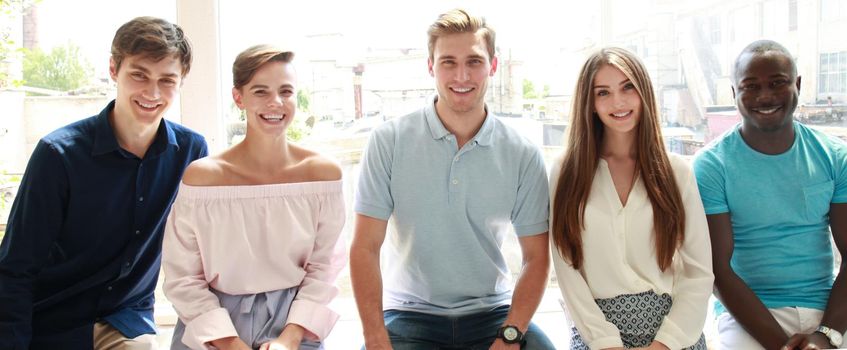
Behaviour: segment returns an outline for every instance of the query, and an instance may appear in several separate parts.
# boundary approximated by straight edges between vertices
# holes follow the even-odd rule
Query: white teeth
[[[613,116],[616,117],[620,118],[628,116],[631,112],[632,111],[628,111],[626,112],[616,113],[612,113]]]
[[[140,102],[138,102],[139,105],[145,108],[147,108],[149,109],[157,107],[157,104],[147,104]]]
[[[774,108],[764,109],[754,109],[754,111],[755,111],[762,114],[771,114],[775,112],[780,108],[778,107],[772,107]]]
[[[456,92],[463,93],[468,92],[472,90],[472,88],[461,88],[453,87],[452,90]]]
[[[263,119],[268,120],[274,121],[278,121],[283,119],[283,115],[261,115]]]

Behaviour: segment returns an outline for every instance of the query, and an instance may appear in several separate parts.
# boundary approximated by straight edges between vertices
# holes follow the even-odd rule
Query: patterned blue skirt
[[[625,348],[644,347],[649,346],[653,341],[665,317],[670,311],[672,304],[672,297],[668,294],[659,295],[652,291],[647,291],[635,294],[626,294],[606,299],[595,299],[596,303],[604,314],[607,321],[617,326]],[[589,350],[588,346],[584,343],[576,328],[572,327],[571,350]],[[701,334],[699,340],[685,350],[707,350],[704,336]]]

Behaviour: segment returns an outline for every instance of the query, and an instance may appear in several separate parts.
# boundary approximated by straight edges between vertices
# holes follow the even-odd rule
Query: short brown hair
[[[260,67],[269,62],[278,62],[289,63],[293,60],[294,54],[292,51],[285,51],[269,45],[257,45],[249,48],[240,53],[236,58],[233,64],[232,72],[233,78],[233,85],[236,89],[240,89],[250,81]]]
[[[190,70],[192,59],[192,46],[181,28],[177,25],[162,19],[153,17],[137,17],[122,25],[117,31],[114,37],[111,48],[111,54],[114,61],[116,71],[120,69],[120,65],[126,57],[138,55],[158,61],[171,55],[180,60],[182,67],[182,76],[187,75]]]
[[[481,32],[486,44],[489,56],[489,60],[493,59],[495,55],[495,31],[487,25],[484,17],[471,16],[468,12],[462,9],[453,9],[439,16],[437,20],[430,26],[427,32],[429,38],[428,42],[429,58],[430,60],[434,59],[434,49],[436,41],[439,37],[452,34],[469,33],[474,33]]]

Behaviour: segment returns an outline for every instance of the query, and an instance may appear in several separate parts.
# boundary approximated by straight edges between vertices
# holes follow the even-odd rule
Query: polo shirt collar
[[[450,133],[443,124],[437,114],[435,107],[435,103],[438,97],[437,94],[432,97],[424,110],[425,118],[433,139],[441,139],[451,134]],[[474,142],[481,146],[488,146],[492,144],[493,138],[493,130],[495,127],[494,114],[490,112],[486,104],[485,108],[486,117],[480,129],[475,136],[470,142]]]
[[[95,135],[94,144],[92,150],[92,155],[100,155],[119,150],[121,149],[119,145],[109,119],[109,115],[114,109],[116,100],[112,100],[96,117],[95,126]],[[162,153],[167,150],[168,146],[173,146],[178,151],[179,146],[174,132],[168,123],[162,119],[153,142],[150,147],[151,155],[157,155]]]

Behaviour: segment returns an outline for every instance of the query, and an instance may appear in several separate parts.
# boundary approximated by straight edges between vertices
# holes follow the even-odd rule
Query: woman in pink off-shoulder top
[[[340,167],[312,151],[287,142],[286,129],[291,123],[296,111],[296,79],[291,62],[293,53],[262,45],[252,47],[239,54],[233,65],[233,96],[235,103],[246,114],[247,132],[243,141],[220,154],[195,161],[187,169],[168,219],[163,247],[164,291],[180,317],[173,338],[173,349],[322,349],[320,341],[326,337],[339,316],[327,306],[337,293],[334,281],[345,262],[344,245],[338,242],[345,218]]]

